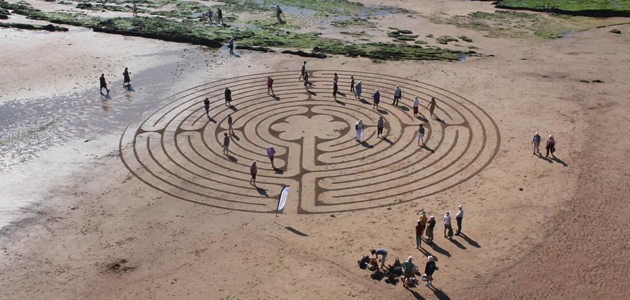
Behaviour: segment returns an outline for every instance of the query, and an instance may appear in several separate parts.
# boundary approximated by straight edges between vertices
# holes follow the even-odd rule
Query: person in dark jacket
[[[226,87],[224,92],[225,100],[225,105],[229,107],[230,105],[231,107],[231,100],[232,102],[231,94],[231,90],[227,87]]]
[[[437,268],[435,261],[435,259],[432,255],[427,257],[428,261],[425,267],[426,281],[425,285],[428,286],[432,285],[433,277],[432,277]]]

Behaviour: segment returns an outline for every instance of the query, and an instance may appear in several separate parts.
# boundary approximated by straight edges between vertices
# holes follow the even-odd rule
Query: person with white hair
[[[555,159],[554,151],[555,153],[555,146],[556,142],[553,136],[553,135],[550,134],[547,140],[546,151],[546,156],[544,157],[548,157],[550,153]]]
[[[533,155],[538,155],[540,154],[540,150],[539,148],[541,140],[541,135],[540,137],[539,132],[535,132],[535,134],[531,143],[532,143],[533,147]]]
[[[396,86],[395,92],[394,95],[394,100],[392,104],[393,105],[398,105],[399,101],[400,100],[402,96],[402,92],[399,86]]]
[[[413,277],[413,268],[414,270],[413,257],[409,255],[408,259],[403,262],[403,285],[405,288],[409,288],[409,286]]]
[[[444,237],[447,238],[452,238],[453,232],[451,222],[451,215],[450,217],[451,212],[449,211],[447,211],[444,216]],[[448,232],[448,237],[447,235]]]
[[[426,281],[425,285],[428,286],[432,285],[433,277],[434,272],[438,269],[435,262],[435,258],[432,256],[427,256],[428,261],[427,262],[425,266],[425,273],[426,277],[425,281]]]
[[[464,215],[463,205],[461,203],[458,207],[459,210],[457,214],[456,213],[457,230],[456,235],[460,235],[463,227],[462,228],[462,223]]]
[[[356,122],[355,126],[356,136],[356,141],[360,143],[363,135],[363,124],[361,120],[360,120]]]
[[[376,89],[373,95],[373,109],[377,109],[378,111],[380,100],[380,93],[378,89]]]
[[[414,101],[413,104],[413,114],[414,118],[417,117],[417,116],[419,112],[419,106],[420,102],[419,97],[416,96]]]

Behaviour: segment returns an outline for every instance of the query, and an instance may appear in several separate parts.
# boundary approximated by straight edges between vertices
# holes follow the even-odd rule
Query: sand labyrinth
[[[444,191],[469,179],[488,166],[497,153],[501,142],[498,127],[488,114],[471,101],[429,84],[380,74],[338,71],[340,95],[337,102],[332,98],[333,71],[310,71],[311,93],[306,92],[296,72],[280,72],[231,78],[199,86],[172,96],[173,101],[139,124],[130,125],[123,134],[120,145],[121,156],[126,167],[144,183],[177,199],[219,208],[251,212],[274,212],[279,192],[284,185],[292,186],[285,213],[313,214],[359,210],[419,200]],[[425,107],[432,96],[438,99],[437,115],[442,121],[428,120],[428,110],[420,107],[421,118],[413,118],[411,106],[415,95],[421,98],[421,105]],[[231,140],[229,157],[222,154],[223,133],[227,132],[227,113],[233,116],[235,136]],[[355,99],[349,88],[351,75],[363,82],[363,100]],[[364,122],[364,143],[357,143],[354,138],[354,123],[360,119]],[[255,159],[258,165],[257,188],[250,186],[249,164]],[[420,123],[427,127],[425,138],[426,148],[417,147],[416,132]],[[275,163],[280,170],[274,171],[266,155],[267,146],[274,146],[277,152]],[[372,109],[371,95],[377,88],[383,94],[379,111]],[[396,84],[401,86],[404,95],[398,106],[391,105]],[[379,115],[385,119],[384,139],[377,138],[376,126]],[[225,107],[223,95],[225,86],[232,90],[233,108]],[[272,76],[277,99],[267,95],[266,75]],[[202,101],[206,96],[211,99],[210,120],[206,117]]]

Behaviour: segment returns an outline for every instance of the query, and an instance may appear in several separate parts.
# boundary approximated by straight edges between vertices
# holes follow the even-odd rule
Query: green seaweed
[[[498,0],[497,5],[504,8],[541,10],[542,11],[552,8],[558,10],[570,12],[591,11],[607,11],[630,12],[630,0],[617,0],[613,1],[609,0]]]
[[[456,39],[450,36],[440,36],[440,37],[436,39],[436,42],[440,44],[448,44],[450,42],[458,42],[458,39]]]
[[[330,25],[341,28],[346,28],[351,26],[364,27],[371,28],[375,28],[376,26],[374,23],[362,18],[351,18],[339,20],[333,20]]]

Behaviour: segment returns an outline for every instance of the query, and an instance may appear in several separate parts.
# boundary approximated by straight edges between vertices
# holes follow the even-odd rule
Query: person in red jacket
[[[267,80],[268,96],[270,93],[270,91],[272,95],[275,96],[275,92],[273,90],[273,79],[269,76],[268,76]]]

